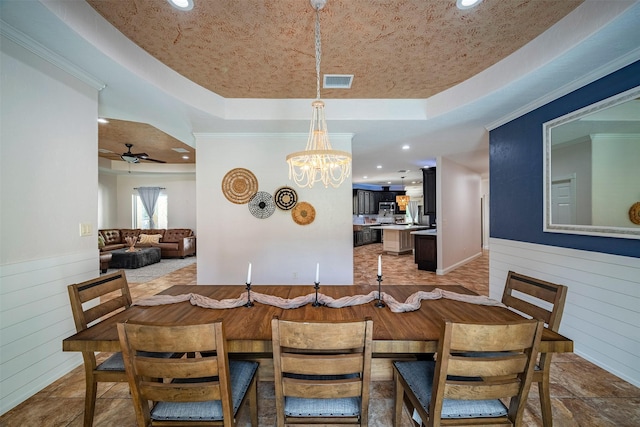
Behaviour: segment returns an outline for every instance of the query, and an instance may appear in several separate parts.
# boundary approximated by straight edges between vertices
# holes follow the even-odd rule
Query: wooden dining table
[[[204,308],[192,305],[189,301],[155,306],[143,306],[135,305],[63,340],[63,351],[76,351],[115,352],[120,350],[116,324],[128,320],[153,323],[161,325],[194,324],[222,320],[231,358],[235,354],[252,355],[263,358],[271,353],[271,319],[275,316],[285,320],[331,321],[369,318],[373,319],[373,357],[388,360],[402,356],[435,353],[443,319],[459,321],[496,322],[523,318],[518,314],[504,307],[482,305],[442,298],[435,300],[423,300],[418,310],[394,314],[388,307],[377,308],[374,300],[366,304],[337,308],[308,304],[298,308],[286,309],[254,302],[253,306],[224,309]],[[246,291],[245,286],[231,285],[178,285],[166,289],[158,295],[179,295],[192,293],[218,300],[237,298]],[[253,285],[250,292],[277,296],[287,299],[314,293],[314,286],[290,285]],[[573,341],[550,330],[544,329],[540,352],[573,352]],[[377,286],[348,285],[344,286],[321,286],[319,292],[334,298],[357,295],[365,295],[378,290]],[[394,285],[381,287],[383,292],[402,302],[417,291],[433,291],[437,286],[423,285]],[[459,294],[475,295],[472,291],[460,286],[440,287]],[[387,379],[391,371],[381,368],[380,378]]]

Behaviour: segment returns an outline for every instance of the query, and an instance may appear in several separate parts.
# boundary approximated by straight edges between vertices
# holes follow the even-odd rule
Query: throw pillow
[[[159,234],[148,235],[146,234],[140,234],[139,239],[139,243],[142,244],[158,244],[162,236]]]
[[[103,236],[99,234],[98,237],[98,247],[100,248],[104,248],[105,246],[105,241]]]

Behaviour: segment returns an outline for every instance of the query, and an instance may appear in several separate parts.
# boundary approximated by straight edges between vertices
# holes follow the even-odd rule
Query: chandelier
[[[351,173],[351,154],[345,151],[333,150],[329,140],[324,110],[324,103],[320,98],[320,75],[321,45],[319,11],[326,5],[326,0],[309,0],[316,12],[315,31],[316,81],[317,90],[316,100],[312,102],[312,117],[307,144],[304,151],[299,151],[287,155],[286,160],[289,165],[289,179],[293,179],[298,186],[312,188],[315,182],[322,182],[326,188],[330,185],[334,188],[338,188]]]
[[[410,200],[410,197],[406,195],[400,195],[396,196],[396,202],[398,206],[399,210],[406,211],[407,206]],[[404,190],[404,177],[400,177],[402,178],[402,190]]]

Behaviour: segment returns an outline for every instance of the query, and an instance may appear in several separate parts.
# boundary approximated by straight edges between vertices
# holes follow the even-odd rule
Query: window
[[[132,197],[132,218],[133,228],[148,229],[150,228],[150,219],[143,206],[142,201],[139,195],[135,194]],[[155,226],[155,228],[168,228],[168,198],[166,194],[161,193],[158,198],[156,207],[153,218]]]

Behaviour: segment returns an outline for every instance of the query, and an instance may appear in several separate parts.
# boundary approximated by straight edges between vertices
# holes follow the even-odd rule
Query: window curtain
[[[159,187],[139,187],[137,190],[140,196],[141,200],[146,212],[150,219],[149,228],[154,230],[155,224],[153,218],[161,188]]]

